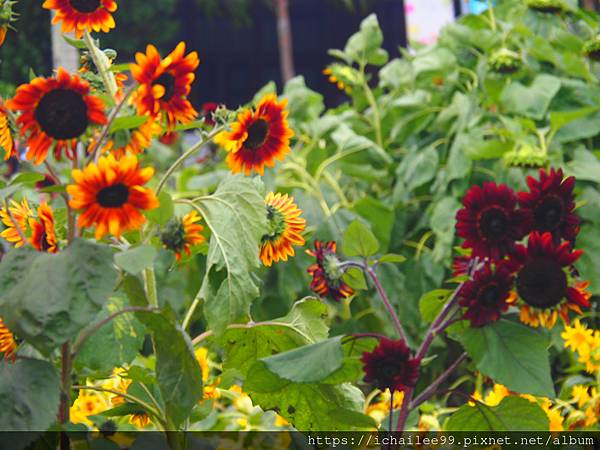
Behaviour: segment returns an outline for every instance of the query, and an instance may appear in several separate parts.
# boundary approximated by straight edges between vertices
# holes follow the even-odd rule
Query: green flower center
[[[184,248],[185,242],[185,231],[182,220],[179,218],[172,218],[167,224],[164,231],[161,234],[161,241],[166,248],[175,252],[179,251]]]
[[[262,239],[263,242],[269,241],[273,241],[280,237],[286,229],[286,224],[284,215],[277,209],[271,205],[266,205],[267,215],[266,213],[269,229],[268,233],[263,236]]]

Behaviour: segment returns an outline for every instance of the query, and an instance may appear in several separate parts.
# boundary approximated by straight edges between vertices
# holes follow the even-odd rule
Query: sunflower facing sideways
[[[6,228],[0,233],[0,237],[13,244],[17,248],[18,248],[26,244],[21,235],[27,232],[28,219],[34,214],[28,203],[27,199],[23,199],[21,203],[11,200],[7,208],[5,207],[0,210],[0,219]]]
[[[288,125],[287,118],[288,113],[285,109],[288,100],[277,101],[276,95],[270,94],[262,98],[254,111],[250,109],[246,109],[239,113],[236,121],[231,126],[231,131],[225,131],[218,134],[215,139],[216,143],[224,148],[228,153],[226,162],[233,173],[243,172],[248,176],[254,169],[259,175],[264,175],[264,166],[274,167],[276,159],[283,160],[290,149],[290,139],[294,134]]]
[[[33,247],[38,251],[50,253],[58,253],[58,248],[57,239],[55,231],[53,211],[47,203],[41,203],[38,209],[38,219],[29,218],[29,226],[31,227],[32,233],[30,240]]]
[[[136,64],[131,64],[130,68],[133,78],[139,83],[139,87],[132,97],[139,115],[148,115],[156,117],[162,114],[166,117],[168,128],[171,129],[175,126],[176,122],[187,123],[194,119],[198,114],[187,98],[191,89],[191,85],[195,78],[195,72],[200,62],[196,51],[185,55],[186,46],[184,42],[180,42],[175,49],[163,60],[154,45],[148,45],[145,54],[140,52],[136,53]]]
[[[42,6],[46,9],[55,11],[55,15],[52,21],[55,24],[62,22],[61,29],[63,33],[75,32],[75,36],[79,39],[83,36],[84,31],[108,32],[116,26],[112,13],[117,10],[117,3],[113,0],[46,0]]]
[[[15,147],[9,122],[8,113],[4,106],[0,102],[0,146],[4,151],[4,160],[8,160],[12,157],[17,156],[17,152]]]
[[[336,253],[337,245],[335,241],[324,242],[315,240],[314,245],[314,250],[307,250],[306,253],[316,258],[316,262],[307,268],[307,273],[313,277],[310,288],[322,297],[329,297],[337,301],[347,298],[354,295],[354,290],[343,281],[343,272],[339,267],[340,261]]]
[[[6,326],[0,317],[0,354],[2,354],[5,359],[9,360],[14,361],[16,352],[17,346],[14,336],[10,330]]]
[[[174,252],[177,261],[180,261],[183,253],[190,257],[191,253],[191,247],[200,244],[206,240],[201,233],[204,229],[202,225],[198,224],[201,219],[200,215],[196,211],[192,211],[181,218],[177,217],[172,218],[167,224],[161,236],[161,241],[166,248]]]
[[[556,322],[559,315],[565,323],[569,323],[569,310],[582,315],[582,308],[589,308],[591,294],[585,290],[589,283],[573,281],[569,270],[582,254],[582,250],[571,250],[571,243],[566,241],[561,244],[556,244],[551,233],[543,233],[534,232],[529,236],[527,247],[520,245],[516,246],[508,262],[509,268],[516,273],[516,290],[519,298],[520,308],[520,318],[523,323],[536,327],[541,326],[552,328]]]
[[[269,226],[269,233],[263,236],[260,251],[260,258],[266,267],[270,267],[273,263],[282,260],[287,262],[288,256],[295,256],[294,245],[304,245],[305,241],[302,235],[306,225],[306,220],[300,217],[302,212],[293,201],[293,198],[285,194],[276,193],[271,192],[266,196],[265,201]]]
[[[154,168],[140,168],[136,155],[129,155],[118,160],[112,155],[99,158],[98,164],[90,163],[82,170],[74,169],[72,173],[75,184],[67,186],[67,191],[71,197],[69,204],[73,209],[83,211],[78,220],[79,227],[84,228],[95,225],[95,236],[98,240],[108,233],[120,238],[121,232],[139,229],[145,222],[145,218],[139,211],[153,209],[159,206],[158,200],[151,189],[143,187],[151,178],[154,173]]]
[[[93,124],[103,125],[108,121],[104,111],[104,103],[100,98],[90,95],[90,85],[75,75],[71,76],[64,69],[59,68],[56,76],[51,78],[37,77],[28,84],[19,86],[15,96],[7,102],[7,107],[12,110],[22,112],[16,123],[21,127],[21,135],[27,135],[27,144],[29,148],[26,157],[37,165],[43,163],[52,145],[56,159],[60,158],[61,153],[64,149],[68,157],[72,156],[79,138],[86,133],[89,126]]]

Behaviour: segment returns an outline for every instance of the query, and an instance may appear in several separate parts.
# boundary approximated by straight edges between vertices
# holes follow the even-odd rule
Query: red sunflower
[[[573,242],[579,231],[580,219],[574,212],[575,208],[574,187],[576,181],[574,177],[564,177],[562,169],[556,170],[552,168],[548,173],[543,168],[539,172],[539,179],[529,176],[527,182],[530,192],[520,192],[518,195],[520,207],[523,212],[525,231],[551,232],[556,242],[560,242],[561,238]]]
[[[287,118],[288,113],[285,109],[288,100],[277,101],[277,97],[270,93],[262,99],[255,110],[247,109],[238,114],[237,121],[231,125],[231,132],[223,131],[215,138],[215,142],[223,147],[228,153],[226,161],[233,174],[243,171],[248,176],[253,170],[263,176],[264,172],[264,166],[274,167],[276,159],[283,160],[290,149],[290,139],[294,134],[288,125]]]
[[[513,190],[504,184],[498,185],[490,181],[482,186],[473,186],[466,194],[463,201],[464,207],[458,211],[456,216],[457,222],[456,227],[457,235],[465,239],[462,247],[471,248],[473,257],[488,257],[494,260],[501,260],[514,246],[516,241],[520,240],[524,235],[521,229],[521,216],[516,209],[517,198]]]
[[[26,155],[27,159],[31,160],[36,164],[42,164],[53,144],[55,157],[59,159],[63,149],[70,158],[75,150],[78,139],[85,133],[91,124],[107,124],[107,118],[104,112],[104,103],[100,98],[89,95],[90,85],[75,75],[71,76],[64,69],[59,68],[56,76],[51,78],[36,77],[28,84],[21,85],[17,90],[15,97],[7,102],[7,107],[11,109],[22,113],[16,122],[21,127],[21,135],[27,135],[27,144],[29,148]]]
[[[53,25],[62,22],[61,29],[63,33],[75,32],[75,34],[78,39],[82,37],[85,31],[108,32],[115,27],[115,22],[112,15],[117,9],[117,3],[113,0],[46,0],[42,5],[45,9],[54,10],[56,13],[52,21]]]
[[[119,160],[115,159],[113,155],[99,158],[98,164],[90,163],[82,170],[74,169],[72,173],[75,184],[67,186],[67,191],[72,198],[68,204],[74,209],[83,211],[78,220],[78,226],[82,228],[96,226],[95,236],[98,240],[108,233],[119,237],[123,231],[138,229],[145,223],[145,218],[140,211],[153,209],[159,206],[158,200],[151,189],[143,187],[152,177],[155,169],[149,168],[140,168],[136,155],[128,155]]]
[[[336,254],[336,242],[332,241],[325,243],[315,240],[314,244],[315,250],[306,250],[308,254],[316,258],[316,262],[308,267],[307,271],[313,278],[310,288],[322,297],[329,297],[338,301],[351,296],[354,294],[354,290],[342,280],[343,272],[339,266],[340,262]]]
[[[42,252],[57,253],[58,249],[57,239],[55,231],[55,224],[53,212],[50,206],[46,203],[41,203],[38,209],[38,219],[29,218],[29,225],[32,231],[30,242],[35,249]]]
[[[586,290],[587,283],[577,283],[573,280],[569,270],[576,260],[583,254],[583,250],[572,250],[570,242],[556,243],[551,233],[539,233],[535,232],[530,235],[527,247],[520,245],[516,247],[508,262],[511,268],[516,274],[516,290],[521,303],[521,321],[535,327],[541,325],[549,328],[553,327],[559,314],[567,324],[569,320],[568,314],[569,310],[582,314],[581,308],[588,308],[590,295]]]
[[[132,64],[130,68],[133,77],[140,85],[132,97],[137,107],[138,114],[143,115],[147,114],[155,117],[163,113],[166,118],[170,130],[175,126],[176,122],[187,123],[193,120],[198,114],[187,98],[191,90],[191,85],[195,78],[195,71],[200,63],[197,52],[192,52],[184,56],[186,48],[185,42],[180,42],[172,53],[163,60],[154,45],[148,45],[145,54],[140,52],[136,54],[136,64]]]
[[[492,322],[499,320],[501,313],[506,311],[510,307],[509,299],[513,285],[514,279],[510,272],[504,264],[500,264],[493,268],[491,263],[488,262],[473,274],[472,279],[464,283],[458,295],[460,306],[466,308],[463,317],[469,320],[472,327],[480,327]]]
[[[389,388],[391,392],[400,391],[405,391],[415,385],[419,375],[420,359],[411,357],[411,351],[403,340],[392,340],[384,337],[380,341],[377,347],[371,352],[364,352],[361,358],[365,374],[364,381],[373,385],[383,391]]]

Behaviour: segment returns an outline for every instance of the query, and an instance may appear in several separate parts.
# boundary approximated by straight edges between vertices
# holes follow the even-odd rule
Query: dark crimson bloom
[[[307,271],[313,278],[310,288],[322,297],[330,297],[335,300],[341,300],[354,294],[354,290],[350,287],[342,280],[343,272],[339,266],[340,262],[336,254],[336,242],[332,241],[326,243],[316,240],[314,244],[315,250],[306,250],[308,254],[316,258],[316,262],[308,267]]]
[[[465,240],[462,246],[466,248],[472,248],[472,257],[488,257],[496,261],[501,260],[514,246],[516,241],[520,240],[525,235],[521,230],[521,216],[516,210],[517,198],[513,190],[504,184],[498,185],[492,182],[488,182],[481,187],[476,185],[471,188],[464,197],[463,203],[464,207],[458,211],[456,216],[457,222],[456,227],[457,235]]]
[[[202,105],[202,115],[204,119],[204,123],[208,125],[213,126],[215,125],[215,121],[213,115],[213,114],[217,109],[219,105],[218,103],[212,102],[207,102]]]
[[[575,207],[575,201],[573,192],[575,184],[575,177],[564,177],[562,169],[555,170],[552,167],[548,173],[542,168],[539,173],[539,179],[529,176],[527,182],[530,192],[519,192],[518,197],[520,206],[523,214],[525,231],[550,232],[557,243],[561,238],[573,242],[578,234],[580,221],[579,217],[574,213]]]
[[[530,235],[527,247],[520,245],[516,247],[508,262],[510,267],[516,274],[516,286],[518,295],[521,301],[521,321],[535,327],[541,325],[549,328],[553,327],[559,314],[568,324],[568,310],[582,314],[581,308],[586,308],[590,306],[590,295],[585,289],[589,283],[578,283],[573,280],[568,270],[582,254],[583,250],[572,250],[570,242],[556,243],[551,233],[541,233],[535,232]]]
[[[502,263],[493,268],[491,263],[488,262],[480,269],[474,273],[471,280],[465,282],[459,293],[459,305],[467,309],[462,317],[470,321],[472,327],[481,327],[489,323],[499,320],[501,313],[506,311],[510,306],[509,299],[514,279],[507,267]]]
[[[371,352],[364,352],[361,358],[365,374],[364,381],[373,385],[383,391],[390,388],[390,392],[400,391],[404,391],[415,385],[419,374],[420,360],[411,356],[411,352],[403,340],[392,340],[384,337],[380,341],[377,347]]]

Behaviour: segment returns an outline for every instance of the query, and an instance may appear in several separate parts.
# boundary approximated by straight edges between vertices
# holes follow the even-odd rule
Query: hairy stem
[[[155,272],[154,273],[154,268],[145,268],[143,274],[145,285],[146,293],[149,305],[154,308],[158,308],[159,305],[157,292]]]
[[[110,62],[107,56],[97,47],[93,41],[93,39],[88,31],[85,31],[83,38],[84,42],[100,75],[107,90],[111,97],[115,98],[118,90],[114,74],[110,70]]]

